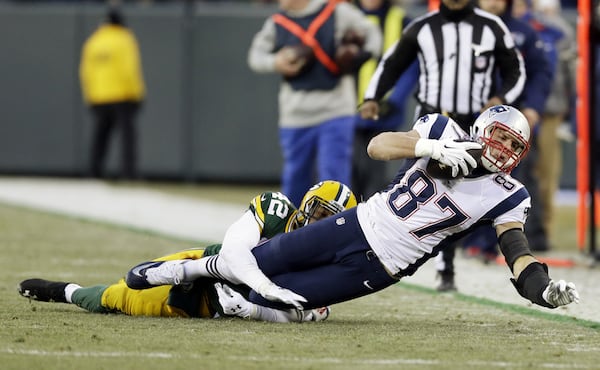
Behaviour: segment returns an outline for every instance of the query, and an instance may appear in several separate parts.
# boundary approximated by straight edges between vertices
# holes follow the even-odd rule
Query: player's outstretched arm
[[[523,227],[522,223],[513,222],[497,226],[497,232],[499,236],[499,245],[508,265],[515,277],[511,280],[520,295],[534,303],[545,307],[552,308],[569,304],[573,302],[578,303],[580,298],[574,283],[562,280],[554,281],[549,277],[547,265],[540,262],[534,258],[529,248],[528,243],[523,231]]]
[[[430,157],[438,161],[443,164],[452,168],[452,176],[456,177],[460,170],[465,176],[470,172],[471,168],[475,168],[477,164],[476,160],[468,153],[468,150],[475,149],[481,149],[481,144],[469,141],[456,141],[452,139],[439,140],[422,138],[416,130],[412,130],[407,132],[385,132],[374,137],[368,145],[367,150],[370,157],[374,159],[383,160],[392,160],[408,158]]]
[[[230,226],[226,233],[219,256],[222,260],[233,276],[226,276],[227,280],[237,283],[240,282],[245,284],[267,299],[275,301],[280,301],[294,306],[299,309],[302,309],[302,303],[306,302],[305,298],[287,289],[282,288],[276,285],[261,271],[255,258],[251,251],[258,243],[260,239],[260,232],[258,228],[254,217],[249,210],[240,219]]]
[[[415,146],[420,137],[419,133],[415,130],[412,130],[407,132],[384,132],[379,134],[371,139],[367,147],[367,153],[372,159],[381,160],[392,160],[408,158],[415,158]]]
[[[324,321],[329,315],[329,308],[308,310],[290,309],[282,310],[258,305],[248,301],[240,294],[225,284],[219,283],[214,284],[221,307],[226,315],[262,321],[285,323],[292,322],[315,321]]]
[[[193,281],[200,277],[213,277],[226,280],[234,284],[240,284],[245,283],[254,289],[259,286],[265,286],[272,282],[259,270],[256,260],[250,250],[257,245],[261,237],[260,228],[252,213],[248,210],[228,228],[219,255],[190,260],[151,261],[142,263],[131,269],[126,276],[126,284],[133,289],[144,289],[160,285],[177,285]]]

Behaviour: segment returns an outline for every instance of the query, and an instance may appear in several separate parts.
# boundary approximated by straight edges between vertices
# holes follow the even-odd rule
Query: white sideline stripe
[[[228,226],[234,222],[246,209],[242,206],[204,200],[179,197],[155,191],[140,189],[115,188],[99,181],[91,180],[70,181],[64,180],[41,180],[1,178],[0,183],[0,201],[5,203],[24,206],[116,224],[120,224],[139,229],[156,231],[164,235],[168,235],[196,240],[208,240],[221,241]]]
[[[110,357],[114,358],[127,357],[162,358],[174,358],[173,354],[156,352],[156,353],[119,352],[96,352],[62,351],[29,350],[14,349],[8,348],[1,351],[4,353],[18,355],[36,356],[59,357]]]
[[[314,364],[344,364],[367,365],[421,365],[425,366],[438,365],[442,366],[452,365],[452,363],[437,360],[423,359],[358,359],[352,360],[341,358],[315,358],[295,357],[245,356],[225,356],[227,360],[262,362],[272,362],[272,361]],[[169,359],[178,358],[202,359],[207,356],[191,354],[183,355],[169,353],[157,352],[142,353],[136,352],[96,352],[30,350],[6,348],[0,351],[2,353],[17,355],[57,357],[94,357],[96,358],[105,357],[115,358],[126,357],[159,358]],[[474,360],[461,363],[454,363],[454,365],[482,366],[500,368],[507,368],[526,367],[528,363],[509,362],[499,361],[484,361]],[[571,364],[546,363],[538,363],[535,368],[564,369],[592,369],[596,367]]]

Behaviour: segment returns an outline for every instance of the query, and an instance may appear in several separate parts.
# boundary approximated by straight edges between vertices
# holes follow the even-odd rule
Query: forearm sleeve
[[[547,265],[537,262],[529,264],[519,275],[517,280],[511,278],[511,281],[521,296],[541,306],[552,308],[556,308],[544,300],[542,294],[550,281],[548,274]]]
[[[515,228],[505,231],[499,238],[499,243],[500,249],[505,258],[509,267],[513,272],[513,265],[518,258],[525,255],[532,255],[527,240],[523,231]]]

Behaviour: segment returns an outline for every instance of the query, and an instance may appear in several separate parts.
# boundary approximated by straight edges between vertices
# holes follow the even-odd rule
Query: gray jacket
[[[355,80],[352,75],[346,74],[341,77],[336,87],[331,90],[321,90],[301,91],[292,89],[289,83],[282,79],[278,96],[279,110],[279,127],[303,127],[314,126],[336,117],[355,115],[357,102]],[[349,3],[342,2],[338,4],[333,14],[335,18],[335,33],[334,37],[338,46],[345,32],[351,29],[365,35],[364,50],[370,52],[376,59],[380,54],[382,47],[382,38],[380,29],[369,21],[358,8]],[[254,37],[248,53],[248,64],[253,71],[260,73],[274,73],[276,28],[271,16],[264,23],[262,28]],[[288,14],[299,17],[317,12],[328,0],[311,0],[304,10]]]

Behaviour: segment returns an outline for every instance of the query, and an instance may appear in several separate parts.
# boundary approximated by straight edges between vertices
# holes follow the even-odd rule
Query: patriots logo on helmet
[[[500,113],[508,111],[508,110],[505,106],[501,105],[497,105],[490,108],[490,111],[494,113]]]

